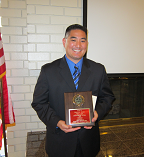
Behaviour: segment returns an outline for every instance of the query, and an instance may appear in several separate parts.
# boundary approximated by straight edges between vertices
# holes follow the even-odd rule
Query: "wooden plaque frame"
[[[88,126],[94,126],[95,124],[96,123],[92,122],[93,114],[93,108],[92,95],[92,91],[88,91],[84,92],[76,92],[64,93],[65,109],[65,120],[67,125],[71,125],[72,127],[76,127],[81,126],[79,127]]]

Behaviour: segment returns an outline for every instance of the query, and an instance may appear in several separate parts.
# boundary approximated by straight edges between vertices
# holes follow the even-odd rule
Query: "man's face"
[[[85,32],[81,30],[77,29],[75,30],[71,30],[69,36],[68,35],[67,39],[63,38],[63,44],[65,48],[66,52],[66,54],[67,58],[74,62],[75,64],[79,62],[86,52],[87,48],[88,41],[87,43],[87,41]]]

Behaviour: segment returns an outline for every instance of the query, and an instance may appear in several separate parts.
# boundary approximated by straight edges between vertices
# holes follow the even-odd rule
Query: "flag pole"
[[[7,148],[6,134],[5,129],[5,125],[4,112],[3,99],[3,92],[2,88],[3,90],[2,85],[2,79],[0,79],[0,86],[1,100],[1,109],[2,119],[3,131],[4,143],[5,153],[5,157],[8,157]]]

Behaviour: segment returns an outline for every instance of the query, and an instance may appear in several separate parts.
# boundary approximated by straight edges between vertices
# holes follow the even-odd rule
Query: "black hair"
[[[65,32],[65,37],[66,39],[69,35],[71,30],[76,30],[77,29],[81,30],[85,32],[87,38],[87,28],[81,25],[77,24],[73,24],[73,25],[68,26]]]

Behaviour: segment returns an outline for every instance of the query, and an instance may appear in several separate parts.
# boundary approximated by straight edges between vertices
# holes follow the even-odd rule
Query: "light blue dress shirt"
[[[70,70],[72,77],[75,70],[74,66],[77,66],[78,67],[78,71],[80,72],[81,75],[82,64],[83,62],[83,58],[76,64],[69,59],[68,59],[66,55],[65,56],[66,60]]]

